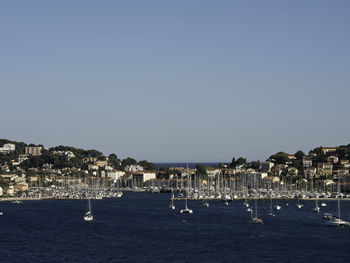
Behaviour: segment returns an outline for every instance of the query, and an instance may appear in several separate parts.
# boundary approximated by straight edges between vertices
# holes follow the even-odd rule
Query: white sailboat
[[[318,205],[318,196],[316,195],[315,207],[313,209],[314,214],[315,213],[319,213],[320,211],[320,207]]]
[[[169,205],[169,208],[173,210],[175,210],[174,199],[174,194],[172,189],[171,191],[172,195],[171,193],[171,199],[170,197],[171,201]]]
[[[188,187],[189,189],[189,169],[187,164],[187,174],[188,172],[187,179],[186,195],[185,200],[185,209],[180,210],[180,213],[183,214],[192,214],[193,212],[192,210],[188,208],[187,201],[189,192]]]
[[[281,206],[278,204],[278,200],[277,198],[276,210],[281,210]]]
[[[90,199],[89,197],[89,203],[88,201],[89,207],[89,211],[85,213],[84,218],[85,221],[93,221],[93,216],[91,208],[91,204]]]
[[[325,223],[325,225],[329,226],[338,227],[350,226],[350,222],[343,220],[340,217],[340,192],[339,179],[338,181],[338,186],[337,184],[338,191],[338,195],[337,199],[338,205],[338,217],[331,217],[330,220]]]
[[[300,204],[299,198],[298,196],[298,201],[297,206],[299,209],[303,207],[303,204]]]

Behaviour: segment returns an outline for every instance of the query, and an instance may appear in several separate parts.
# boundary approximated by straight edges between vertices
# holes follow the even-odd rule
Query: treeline
[[[101,152],[94,149],[86,150],[69,146],[62,146],[62,145],[45,149],[42,145],[28,144],[21,142],[12,141],[4,139],[0,139],[0,147],[8,143],[15,144],[16,148],[8,154],[0,153],[0,164],[8,164],[12,170],[12,166],[11,161],[17,159],[21,155],[25,153],[25,147],[30,146],[41,146],[42,148],[40,156],[29,156],[27,160],[24,161],[18,166],[27,171],[30,168],[39,168],[46,164],[51,164],[53,169],[72,168],[80,168],[86,170],[88,167],[88,163],[83,160],[89,157],[95,158],[100,161],[108,160],[108,165],[114,168],[114,169],[123,170],[126,166],[139,164],[146,170],[156,170],[158,169],[156,165],[150,162],[143,160],[138,162],[134,159],[130,157],[123,159],[119,159],[115,153],[106,156]],[[65,152],[72,152],[75,157],[69,158],[69,160],[61,157],[63,156],[53,153],[58,151]]]

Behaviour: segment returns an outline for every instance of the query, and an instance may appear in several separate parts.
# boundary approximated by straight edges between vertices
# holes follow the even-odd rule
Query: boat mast
[[[338,217],[340,220],[340,182],[339,184],[340,179],[339,177],[337,184],[337,188],[338,196],[337,200],[338,198],[337,202],[338,200]]]

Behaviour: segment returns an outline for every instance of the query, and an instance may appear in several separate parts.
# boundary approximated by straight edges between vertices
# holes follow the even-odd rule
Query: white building
[[[15,150],[15,144],[7,143],[8,144],[4,144],[1,148],[0,146],[0,153],[4,153],[8,154],[10,152]]]
[[[132,187],[143,187],[145,182],[156,179],[156,173],[150,172],[136,172],[131,175],[131,179]]]
[[[112,170],[113,171],[108,171],[106,172],[106,176],[112,178],[113,180],[117,180],[126,174],[125,173],[124,171]]]
[[[129,165],[125,167],[125,171],[128,172],[137,172],[142,171],[144,170],[142,166],[138,165]]]

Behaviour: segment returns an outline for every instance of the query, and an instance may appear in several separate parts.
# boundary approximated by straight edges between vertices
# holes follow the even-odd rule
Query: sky
[[[121,158],[131,157],[154,162],[188,162],[229,161],[234,157],[244,156],[249,160],[264,160],[278,151],[294,153],[298,150],[308,151],[319,146],[336,146],[350,143],[350,33],[350,1],[303,1],[268,1],[226,1],[188,0],[166,1],[106,1],[69,0],[53,1],[14,1],[0,2],[0,138],[39,144],[49,147],[57,145],[67,145],[88,149],[97,149],[106,154],[115,153]]]

